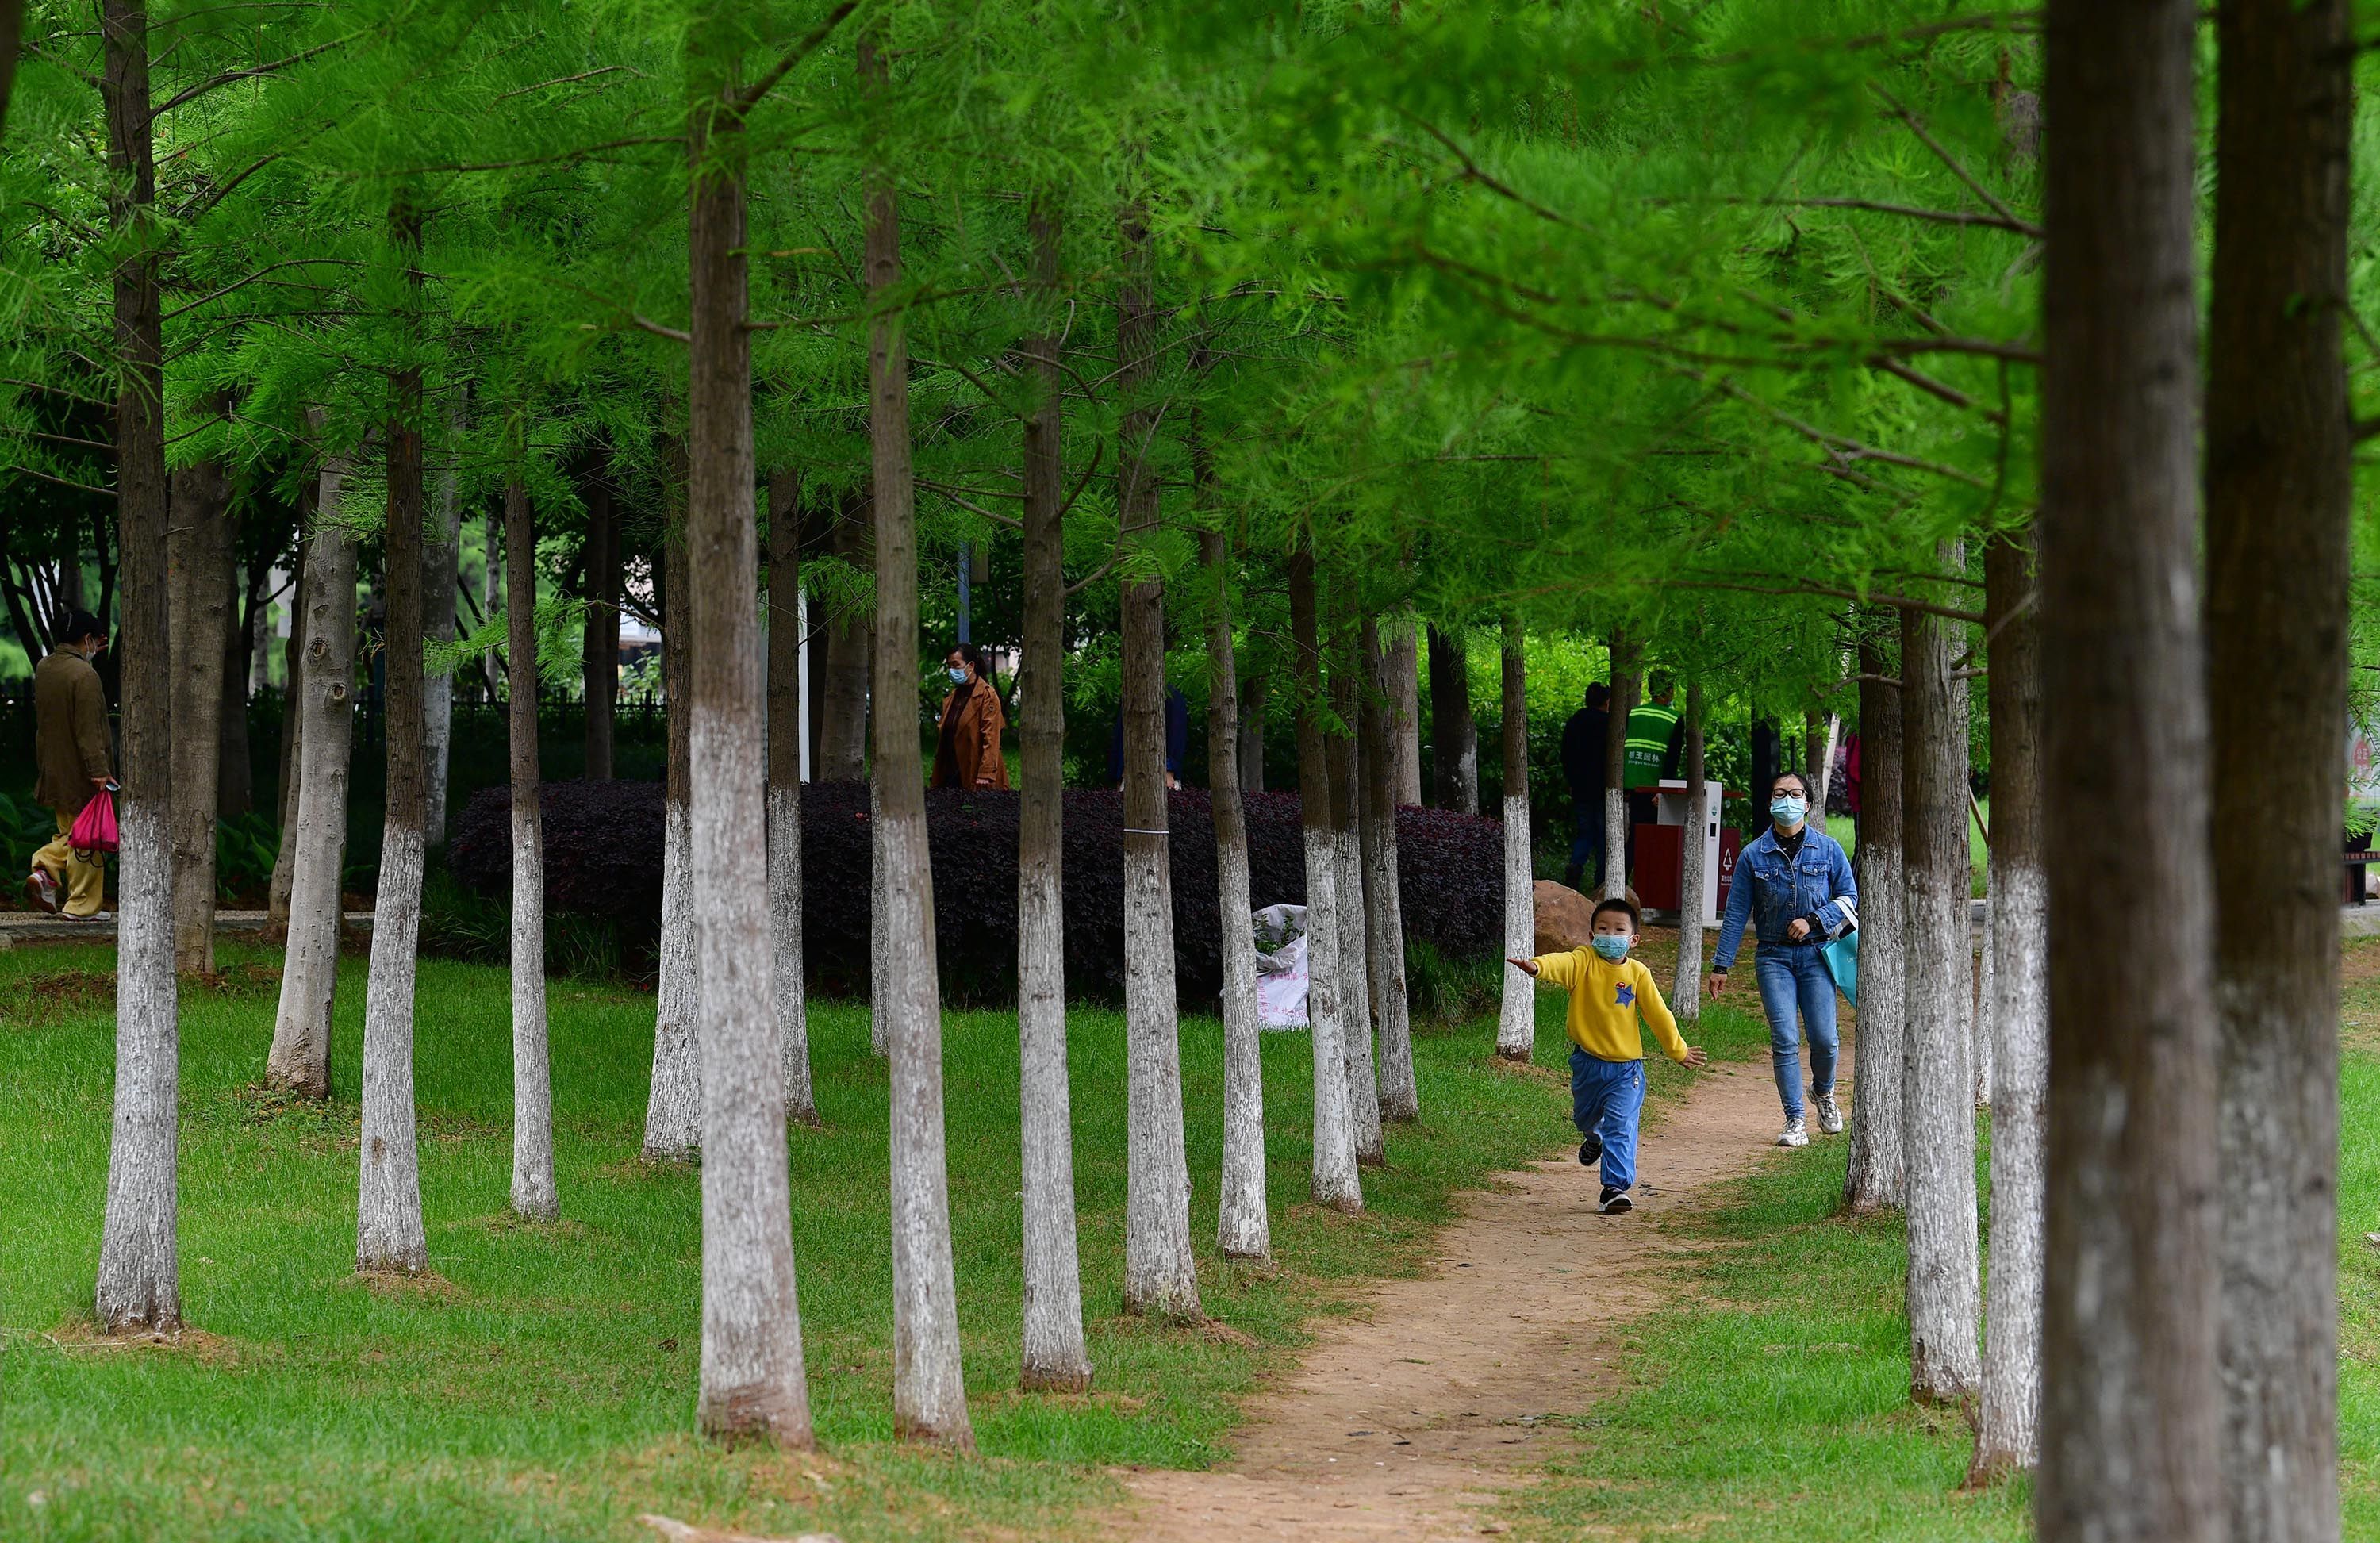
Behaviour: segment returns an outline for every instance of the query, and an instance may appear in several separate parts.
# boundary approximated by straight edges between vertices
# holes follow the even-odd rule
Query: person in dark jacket
[[[53,632],[57,643],[37,666],[34,674],[37,779],[33,798],[55,811],[57,836],[34,853],[25,888],[30,899],[42,909],[78,918],[103,919],[104,868],[76,855],[67,839],[74,821],[96,793],[113,788],[112,747],[104,692],[91,661],[104,646],[104,628],[91,614],[74,609],[61,615]]]
[[[1180,779],[1187,753],[1189,726],[1188,702],[1184,691],[1169,685],[1165,697],[1165,784],[1170,790],[1179,790],[1182,785]],[[1109,783],[1120,787],[1123,780],[1123,712],[1120,703],[1113,722],[1108,764]]]
[[[1587,865],[1592,862],[1595,885],[1599,889],[1604,876],[1604,807],[1610,693],[1608,684],[1597,683],[1586,687],[1584,704],[1566,723],[1561,739],[1561,760],[1573,808],[1573,838],[1563,881],[1572,890],[1581,890]]]
[[[1006,717],[988,659],[975,644],[957,645],[945,659],[945,669],[952,686],[941,710],[938,740],[930,783],[933,787],[1004,788],[1010,786],[1002,744]]]

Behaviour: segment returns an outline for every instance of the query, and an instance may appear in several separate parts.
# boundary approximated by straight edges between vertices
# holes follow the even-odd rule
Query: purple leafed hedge
[[[943,789],[926,794],[941,975],[953,993],[973,1001],[1013,996],[1017,940],[1018,793]],[[549,783],[541,796],[548,905],[612,918],[636,933],[657,929],[662,891],[663,790],[659,783]],[[1502,824],[1430,808],[1403,808],[1398,813],[1402,902],[1407,935],[1457,959],[1492,959],[1501,943]],[[864,784],[813,784],[803,787],[805,945],[813,984],[830,991],[864,992],[868,981],[870,880],[868,790]],[[1068,789],[1064,796],[1064,942],[1070,992],[1118,997],[1123,985],[1122,797],[1114,789]],[[1171,794],[1169,820],[1178,993],[1184,1002],[1211,1000],[1220,990],[1221,933],[1210,802],[1202,789]],[[1303,844],[1295,795],[1270,792],[1246,797],[1252,900],[1256,906],[1305,902]],[[485,893],[507,893],[510,881],[509,790],[500,786],[481,791],[462,814],[447,852],[455,877]]]

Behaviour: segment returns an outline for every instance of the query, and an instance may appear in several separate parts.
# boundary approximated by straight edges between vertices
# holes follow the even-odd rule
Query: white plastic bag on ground
[[[1281,905],[1260,909],[1251,917],[1257,946],[1257,997],[1259,1027],[1267,1028],[1290,1028],[1308,1027],[1306,1004],[1309,973],[1305,906]]]

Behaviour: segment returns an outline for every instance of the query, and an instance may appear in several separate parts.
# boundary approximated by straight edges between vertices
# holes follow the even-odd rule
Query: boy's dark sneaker
[[[1613,1186],[1607,1185],[1602,1188],[1600,1209],[1602,1213],[1611,1215],[1623,1214],[1633,1209],[1633,1202],[1625,1190]]]
[[[1598,1136],[1589,1136],[1579,1147],[1577,1157],[1579,1163],[1584,1166],[1592,1166],[1600,1160],[1604,1146]]]

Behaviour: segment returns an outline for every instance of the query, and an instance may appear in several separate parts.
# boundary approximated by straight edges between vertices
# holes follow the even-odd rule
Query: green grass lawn
[[[2029,1486],[2020,1480],[1979,1493],[1961,1490],[1973,1438],[1963,1414],[1919,1409],[1908,1402],[1907,1324],[1901,1311],[1906,1240],[1898,1217],[1852,1220],[1837,1213],[1847,1147],[1829,1141],[1731,1185],[1727,1204],[1685,1226],[1701,1260],[1677,1282],[1678,1306],[1622,1331],[1624,1392],[1576,1416],[1581,1450],[1508,1508],[1521,1539],[1645,1538],[1680,1531],[1710,1543],[1759,1543],[1779,1537],[1836,1537],[1931,1543],[2029,1537]],[[2380,939],[2348,944],[2342,1083],[2340,1415],[2345,1537],[2380,1538],[2380,1253],[2362,1235],[2380,1229]]]
[[[197,1333],[177,1348],[93,1346],[86,1337],[104,1188],[113,1048],[109,950],[54,945],[0,954],[0,1537],[39,1539],[630,1539],[640,1511],[774,1534],[838,1529],[847,1539],[1050,1534],[1115,1495],[1105,1464],[1201,1465],[1217,1459],[1237,1394],[1301,1343],[1305,1322],[1333,1308],[1332,1282],[1412,1270],[1463,1187],[1568,1142],[1559,997],[1540,998],[1539,1072],[1499,1069],[1488,1024],[1417,1039],[1425,1122],[1390,1135],[1391,1169],[1365,1173],[1367,1212],[1349,1220],[1306,1207],[1309,1047],[1298,1035],[1266,1038],[1276,1270],[1226,1266],[1210,1248],[1220,1148],[1220,1026],[1194,1018],[1181,1035],[1205,1306],[1231,1332],[1159,1331],[1120,1315],[1124,1077],[1121,1015],[1085,1009],[1072,1019],[1083,1269],[1098,1390],[1083,1399],[1017,1395],[1019,1183],[1014,1014],[953,1012],[945,1024],[952,1195],[967,1380],[981,1456],[960,1461],[890,1442],[890,1287],[886,1229],[886,1070],[869,1053],[864,1007],[818,1002],[811,1019],[822,1130],[795,1132],[791,1155],[805,1338],[822,1456],[717,1452],[692,1436],[698,1328],[698,1179],[637,1160],[651,1042],[651,996],[558,979],[551,988],[561,1224],[529,1229],[506,1219],[510,1070],[504,974],[434,960],[421,967],[417,1048],[424,1198],[434,1281],[400,1288],[358,1284],[352,1274],[362,960],[344,962],[332,1105],[287,1109],[256,1092],[275,1002],[270,950],[226,947],[227,987],[183,992],[181,1249],[185,1306]],[[1753,1017],[1722,1009],[1698,1036],[1722,1055],[1750,1055],[1765,1038]],[[1674,1097],[1688,1075],[1655,1059],[1654,1096]]]

